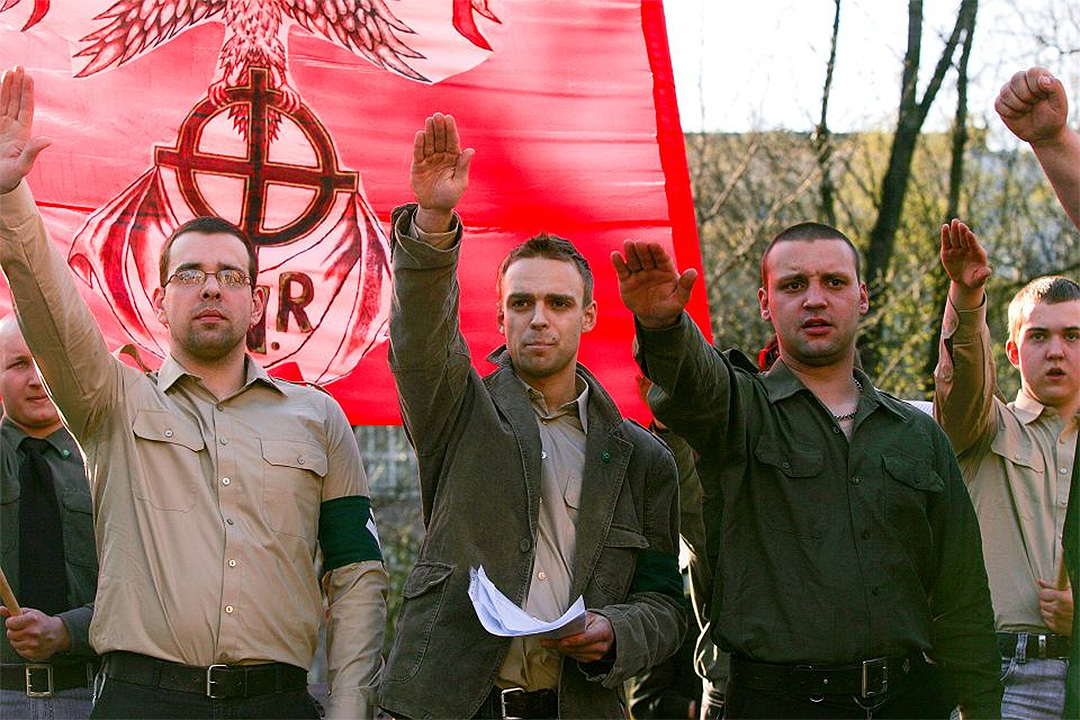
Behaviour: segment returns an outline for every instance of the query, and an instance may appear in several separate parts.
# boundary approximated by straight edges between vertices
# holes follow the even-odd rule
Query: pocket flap
[[[314,444],[302,441],[288,440],[276,440],[260,439],[262,454],[267,463],[274,465],[310,471],[322,477],[326,475],[328,468],[328,459],[323,449]]]
[[[453,571],[454,566],[445,563],[429,562],[421,562],[416,564],[407,579],[403,588],[403,596],[408,599],[412,599],[427,592],[437,585],[446,580]]]
[[[773,438],[766,437],[759,441],[755,449],[755,455],[760,462],[775,467],[786,476],[795,478],[812,477],[820,474],[823,464],[823,453],[819,450],[805,445],[782,445]]]
[[[991,444],[992,452],[1009,462],[1023,466],[1041,474],[1045,470],[1045,460],[1043,454],[1031,443],[1023,441],[1011,436],[1007,433],[999,432],[994,438]]]
[[[945,491],[945,482],[941,477],[928,463],[902,455],[884,455],[883,460],[886,471],[892,478],[917,490],[934,493],[939,493]]]
[[[166,411],[138,410],[132,423],[132,429],[135,435],[141,439],[150,441],[177,444],[196,452],[205,447],[201,434],[186,423],[179,420],[175,414]]]
[[[604,541],[604,545],[608,547],[615,547],[644,549],[650,546],[645,536],[638,531],[618,525],[612,524]]]
[[[62,495],[62,502],[67,509],[72,511],[86,513],[92,513],[93,509],[92,498],[89,493],[75,490],[67,490]]]

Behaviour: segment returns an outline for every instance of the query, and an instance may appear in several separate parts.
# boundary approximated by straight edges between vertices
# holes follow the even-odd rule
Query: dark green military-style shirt
[[[862,389],[851,442],[826,408],[780,360],[763,376],[739,353],[723,355],[713,349],[685,314],[673,328],[637,331],[642,371],[656,384],[649,398],[658,418],[697,449],[704,493],[707,554],[715,570],[711,615],[714,637],[720,647],[761,662],[836,666],[923,650],[939,664],[969,716],[982,717],[1000,713],[999,658],[977,520],[947,438],[930,416],[875,389],[864,373],[856,370]]]
[[[87,639],[97,581],[97,558],[92,516],[92,501],[81,453],[71,434],[63,427],[44,438],[50,446],[43,454],[52,471],[62,523],[68,585],[69,610],[59,613],[71,639],[71,649],[49,659],[51,663],[85,662],[94,655]],[[19,576],[19,519],[20,493],[19,470],[24,454],[19,446],[26,434],[6,417],[0,423],[0,563],[18,601],[20,597]],[[23,663],[28,662],[12,648],[4,633],[0,632],[0,660],[5,663]]]

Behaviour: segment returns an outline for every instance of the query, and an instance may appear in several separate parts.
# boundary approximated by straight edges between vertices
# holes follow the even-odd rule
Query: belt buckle
[[[25,691],[27,696],[33,698],[40,698],[51,697],[54,692],[54,687],[53,668],[51,664],[25,664]],[[46,685],[47,689],[43,691],[34,690],[34,672],[44,670],[46,674]]]
[[[508,714],[507,707],[507,698],[525,694],[525,689],[518,687],[502,689],[500,693],[500,716],[506,720],[522,720],[517,716]]]
[[[882,657],[862,661],[861,688],[861,697],[867,698],[885,694],[888,690],[889,671],[887,658]]]
[[[213,686],[219,682],[213,679],[212,674],[215,669],[226,669],[228,666],[224,664],[212,664],[207,668],[206,675],[206,697],[213,699],[223,699],[225,695],[214,695]]]

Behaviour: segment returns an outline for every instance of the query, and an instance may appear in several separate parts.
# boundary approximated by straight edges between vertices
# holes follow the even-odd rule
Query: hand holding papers
[[[488,578],[482,566],[470,569],[470,582],[468,593],[478,618],[485,629],[494,636],[509,637],[535,636],[553,638],[559,638],[580,633],[585,629],[586,613],[583,597],[579,597],[560,618],[549,622],[539,620],[529,615],[500,592]]]

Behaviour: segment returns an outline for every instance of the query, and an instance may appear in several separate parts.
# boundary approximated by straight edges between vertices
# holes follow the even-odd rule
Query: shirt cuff
[[[945,314],[942,327],[942,336],[947,339],[964,339],[978,336],[982,328],[986,323],[986,315],[987,309],[985,294],[983,300],[978,307],[967,310],[957,309],[949,298],[947,301]]]
[[[0,227],[7,229],[16,228],[34,219],[37,211],[36,204],[26,180],[22,179],[16,187],[7,193],[0,194]]]

